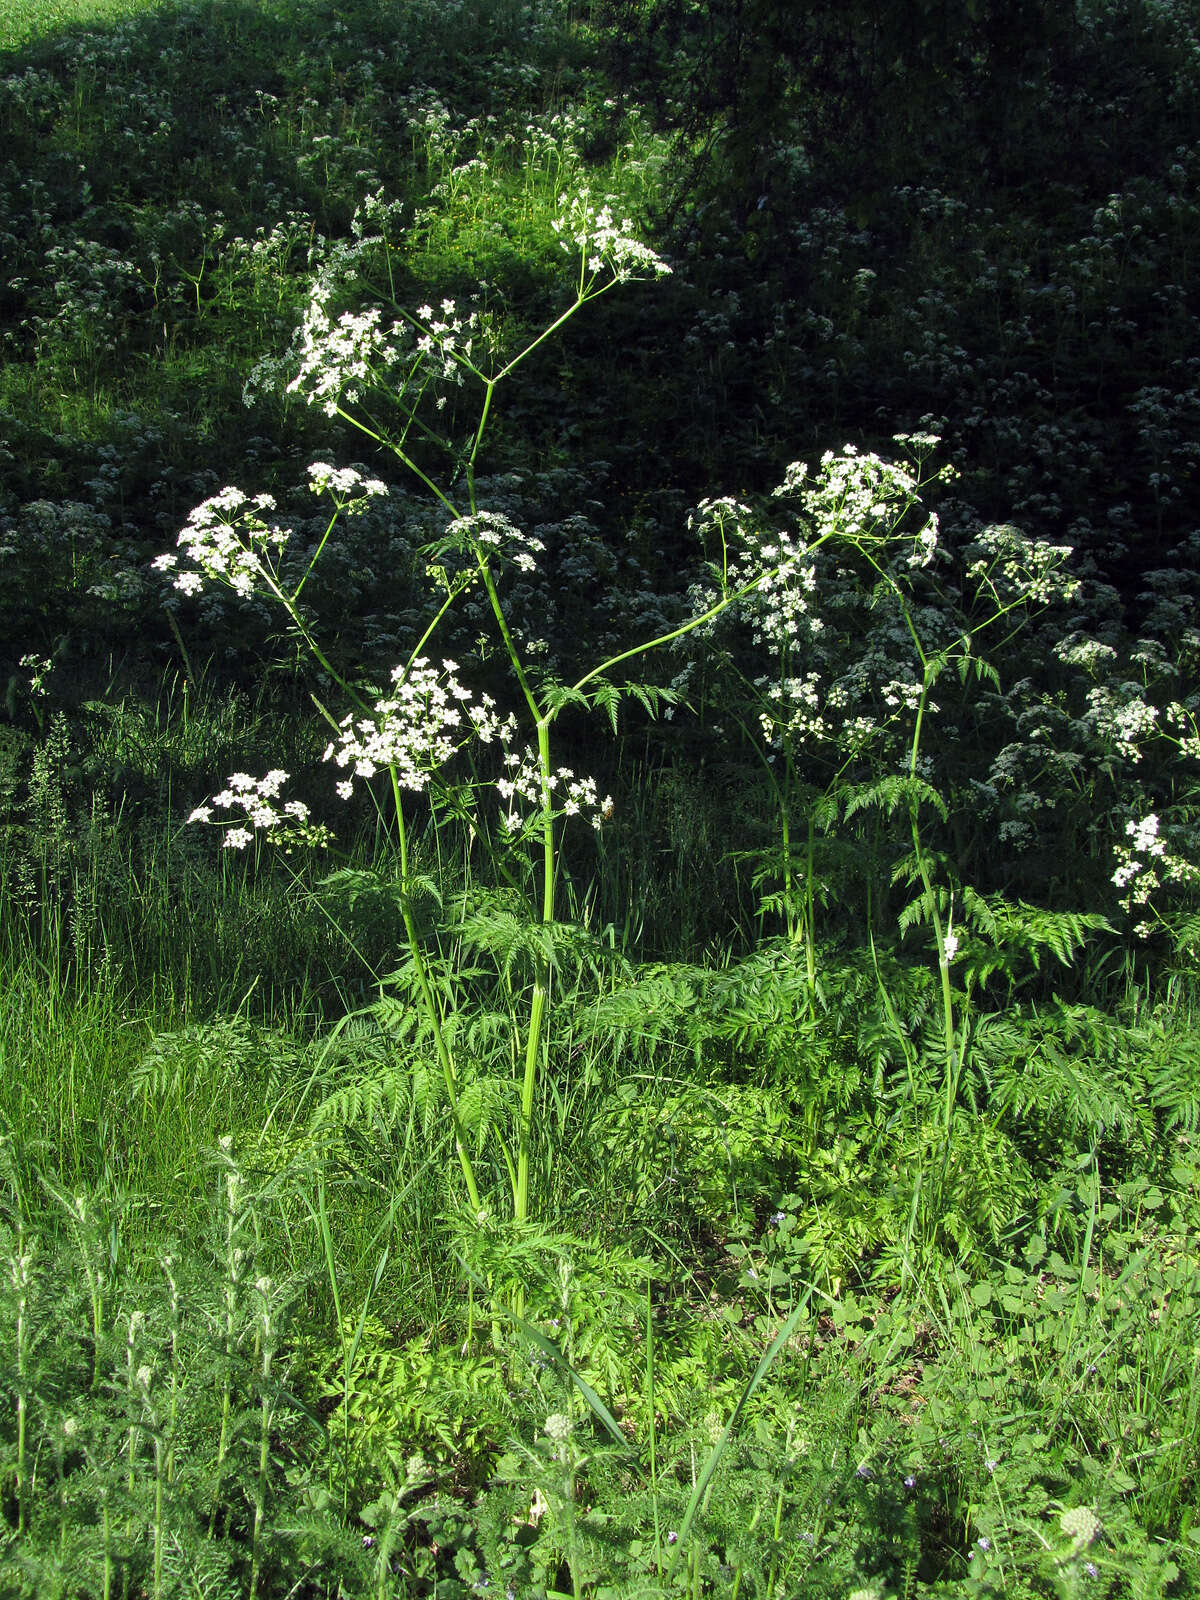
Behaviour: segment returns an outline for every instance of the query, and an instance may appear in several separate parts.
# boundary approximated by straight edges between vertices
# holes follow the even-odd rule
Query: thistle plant
[[[481,1190],[462,1117],[462,1071],[431,975],[414,908],[418,887],[412,859],[413,796],[478,839],[491,839],[488,804],[498,816],[498,856],[525,849],[535,876],[535,920],[543,936],[536,949],[519,1054],[521,1077],[515,1148],[502,1143],[515,1223],[530,1218],[535,1116],[552,988],[561,827],[571,817],[600,826],[615,806],[590,777],[554,762],[551,733],[563,707],[604,708],[615,721],[621,696],[633,691],[652,712],[671,695],[613,679],[618,668],[701,627],[764,579],[765,567],[741,575],[677,628],[612,656],[571,683],[556,682],[536,667],[536,648],[511,625],[501,592],[506,570],[535,571],[542,543],[477,502],[476,469],[499,389],[518,367],[588,304],[627,282],[665,276],[671,269],[606,203],[581,190],[562,196],[554,228],[570,271],[568,304],[514,354],[503,356],[499,332],[483,310],[444,299],[438,307],[336,310],[370,237],[343,249],[318,276],[289,361],[262,362],[252,382],[277,382],[386,449],[425,489],[445,518],[442,536],[424,552],[432,586],[430,619],[381,696],[361,689],[335,667],[312,628],[302,592],[338,521],[387,491],[381,480],[321,462],[309,468],[310,488],[334,500],[326,533],[302,568],[288,566],[289,528],[272,519],[275,501],[229,487],[194,510],[178,540],[182,554],[164,554],[155,564],[183,593],[194,594],[213,582],[280,607],[293,638],[351,707],[341,717],[325,712],[334,734],[324,753],[343,773],[336,791],[347,800],[361,784],[383,783],[394,819],[400,874],[400,904],[413,973],[440,1070],[469,1208],[478,1217],[496,1205]],[[288,775],[277,768],[261,778],[238,772],[190,820],[223,825],[225,847],[242,850],[258,832],[272,840],[321,840],[305,801],[280,799]],[[435,635],[467,594],[481,595],[512,677],[518,711],[502,713],[492,698],[473,689],[456,660],[436,659]],[[458,757],[477,761],[488,745],[498,754],[500,771],[491,781],[452,782],[448,770]],[[474,387],[478,400],[474,425],[458,440],[442,429],[444,414],[459,415],[458,391]],[[442,481],[436,475],[438,458],[448,461]]]

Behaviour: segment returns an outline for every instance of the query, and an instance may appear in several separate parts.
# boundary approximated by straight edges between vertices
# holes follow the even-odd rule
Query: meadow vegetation
[[[1016,5],[764,0],[230,0],[43,6],[8,0],[0,32],[0,1596],[294,1598],[722,1596],[784,1600],[1200,1596],[1200,494],[1199,490],[1200,20],[1183,0],[1032,0]]]

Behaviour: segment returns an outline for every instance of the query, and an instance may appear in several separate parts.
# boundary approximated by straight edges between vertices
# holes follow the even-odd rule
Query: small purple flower
[[[667,1534],[667,1544],[672,1545],[678,1541],[678,1532],[674,1530],[669,1530]]]
[[[869,1480],[874,1476],[868,1465],[864,1463],[857,1466],[856,1473],[859,1478],[865,1480]]]
[[[991,1542],[988,1537],[983,1536],[978,1539],[977,1543],[980,1550],[986,1552],[991,1549]]]
[[[1097,1578],[1099,1575],[1099,1567],[1093,1562],[1089,1561],[1085,1563],[1084,1570],[1085,1574],[1090,1578]]]
[[[984,1465],[989,1474],[994,1474],[999,1462],[995,1458],[989,1457],[985,1459]]]
[[[785,1213],[781,1211],[777,1211],[771,1216],[770,1221],[771,1225],[777,1228],[781,1226],[785,1219]]]
[[[903,1481],[905,1487],[910,1490],[916,1487],[916,1478],[914,1474],[910,1474],[903,1479]]]

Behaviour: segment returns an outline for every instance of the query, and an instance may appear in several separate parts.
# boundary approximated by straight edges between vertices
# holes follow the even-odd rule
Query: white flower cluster
[[[551,226],[560,237],[560,248],[568,254],[578,251],[583,256],[587,272],[594,277],[607,269],[617,281],[623,282],[640,277],[659,277],[669,275],[672,270],[662,258],[634,234],[632,221],[626,217],[616,222],[608,205],[595,209],[589,192],[585,189],[576,194],[563,193],[558,200],[563,214],[552,221]]]
[[[1029,538],[1010,524],[996,524],[983,529],[973,542],[969,554],[973,557],[967,573],[989,591],[999,604],[1006,605],[1019,598],[1042,604],[1071,599],[1079,591],[1079,581],[1068,576],[1062,568],[1072,553],[1072,547]]]
[[[214,821],[214,810],[241,811],[245,822],[226,829],[223,841],[225,848],[244,849],[252,840],[254,830],[262,830],[280,837],[294,837],[300,834],[309,835],[316,831],[307,828],[309,809],[303,802],[293,800],[277,804],[279,793],[289,775],[281,769],[274,769],[259,780],[244,772],[233,773],[228,779],[226,789],[213,796],[209,803],[195,808],[186,820],[190,823]]]
[[[1177,731],[1177,742],[1180,753],[1185,759],[1200,760],[1200,730],[1195,713],[1181,702],[1170,702],[1164,710],[1164,720],[1169,727]]]
[[[781,747],[785,736],[795,739],[828,737],[831,730],[821,712],[822,699],[818,674],[810,673],[803,677],[789,676],[774,684],[761,677],[755,684],[765,695],[769,708],[761,713],[759,719],[766,742],[771,746]]]
[[[264,520],[261,513],[276,510],[275,498],[265,493],[252,498],[231,485],[193,510],[177,540],[194,566],[178,571],[173,587],[191,596],[201,591],[206,577],[226,584],[245,599],[264,587],[278,593],[279,583],[276,558],[291,536],[292,530]],[[330,491],[340,512],[352,514],[364,508],[367,499],[389,493],[382,480],[366,476],[353,467],[338,468],[319,461],[308,466],[309,486],[316,493]],[[154,559],[151,567],[161,572],[176,572],[180,557],[169,552]]]
[[[294,342],[298,355],[298,368],[285,390],[299,395],[334,416],[343,402],[353,403],[389,369],[404,361],[411,366],[402,386],[422,386],[432,378],[462,385],[480,323],[477,311],[461,314],[453,300],[443,299],[438,310],[423,304],[413,317],[385,322],[378,308],[344,312],[334,320],[328,305],[338,285],[336,274],[326,270],[313,282],[308,306]]]
[[[194,564],[194,570],[180,571],[173,586],[186,594],[198,594],[206,577],[225,583],[244,599],[252,595],[267,573],[273,573],[272,553],[284,547],[292,531],[264,521],[258,513],[275,510],[275,500],[265,493],[251,499],[236,487],[227,487],[192,511],[177,541]],[[178,566],[178,556],[164,553],[151,563],[155,571],[171,572]]]
[[[336,468],[326,462],[314,462],[308,466],[309,488],[315,493],[331,492],[341,509],[362,510],[367,499],[388,495],[387,485],[377,478],[368,478],[352,467]]]
[[[512,720],[502,724],[491,697],[484,695],[474,704],[472,692],[457,679],[457,663],[445,660],[440,671],[424,658],[417,658],[407,667],[398,667],[392,672],[394,691],[377,701],[368,715],[349,714],[340,725],[339,739],[326,748],[324,758],[352,771],[354,778],[368,780],[381,770],[391,770],[402,788],[417,791],[427,788],[429,777],[475,736],[485,743],[512,739]],[[347,800],[353,791],[353,778],[337,783],[338,793]]]
[[[496,780],[495,788],[507,807],[500,819],[510,837],[522,837],[541,824],[543,803],[542,778],[536,753],[527,747],[523,752],[507,750],[503,759],[508,774]],[[561,768],[547,776],[546,785],[557,816],[584,816],[597,831],[613,813],[614,803],[610,795],[600,801],[595,780],[589,777],[578,777],[570,768]]]
[[[718,531],[725,555],[720,576],[724,593],[749,588],[753,590],[739,603],[751,622],[753,642],[784,648],[810,638],[821,630],[822,622],[810,614],[810,598],[816,586],[816,570],[806,544],[786,531],[765,535],[754,527],[750,508],[728,498],[702,500],[688,522],[703,534]],[[702,611],[710,608],[720,597],[716,591],[703,587],[693,588],[693,604]]]
[[[481,547],[485,557],[499,556],[527,573],[533,573],[537,567],[536,557],[545,551],[543,540],[527,535],[502,514],[484,511],[454,520],[447,529],[448,538],[462,541],[465,545]]]
[[[312,287],[309,303],[297,336],[299,347],[299,369],[287,386],[287,392],[302,395],[311,404],[319,404],[328,416],[336,415],[340,400],[356,401],[377,370],[396,364],[410,345],[410,332],[404,323],[395,320],[385,326],[378,308],[343,313],[334,321],[327,308],[333,289],[331,282],[318,280]]]
[[[1123,892],[1119,903],[1126,913],[1131,913],[1135,907],[1148,907],[1154,893],[1165,883],[1193,883],[1200,880],[1200,870],[1170,850],[1167,842],[1161,835],[1159,817],[1153,812],[1139,821],[1130,818],[1125,829],[1128,842],[1116,845],[1118,864],[1112,876],[1112,883]],[[1133,930],[1140,938],[1147,938],[1152,925],[1143,919]]]
[[[894,712],[904,711],[915,712],[920,704],[922,691],[921,683],[911,678],[900,679],[896,678],[879,686],[885,707]],[[936,703],[927,702],[926,711],[935,714],[938,709]]]
[[[1134,763],[1142,759],[1141,743],[1156,731],[1159,708],[1141,698],[1140,686],[1135,683],[1125,683],[1118,686],[1102,685],[1089,690],[1087,698],[1088,708],[1083,719],[1100,738],[1110,744],[1122,758]]]
[[[782,484],[772,492],[777,498],[798,498],[803,511],[823,536],[833,534],[857,546],[873,545],[893,537],[896,526],[908,507],[919,503],[919,485],[915,475],[905,467],[847,444],[839,455],[829,450],[823,455],[817,475],[810,480],[806,462],[789,463]],[[932,560],[937,547],[938,522],[932,513],[912,538],[909,566],[926,566]],[[932,436],[910,436],[926,441],[930,448],[938,441]]]
[[[1158,836],[1159,820],[1156,814],[1152,813],[1139,822],[1131,820],[1126,824],[1126,833],[1132,842],[1128,845],[1117,845],[1117,852],[1120,862],[1111,879],[1118,889],[1125,890],[1138,878],[1142,881],[1122,902],[1124,909],[1129,910],[1132,903],[1145,904],[1153,887],[1158,887],[1158,880],[1149,867],[1150,858],[1164,856],[1166,847],[1165,841]]]
[[[1054,656],[1065,664],[1079,666],[1092,675],[1096,675],[1100,667],[1115,660],[1117,652],[1113,647],[1097,639],[1088,637],[1076,632],[1057,642],[1053,648]]]
[[[440,304],[440,316],[427,304],[417,309],[416,317],[425,327],[416,339],[416,349],[433,368],[435,375],[461,386],[464,380],[463,360],[470,358],[479,324],[478,312],[471,311],[464,320],[453,299],[444,299]]]

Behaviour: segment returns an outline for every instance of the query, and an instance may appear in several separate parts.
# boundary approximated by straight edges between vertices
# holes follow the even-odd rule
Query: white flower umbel
[[[1132,680],[1113,685],[1104,683],[1089,690],[1084,722],[1093,729],[1100,739],[1114,749],[1125,760],[1134,763],[1141,761],[1143,744],[1156,734],[1160,708],[1142,698],[1144,692],[1141,685]]]
[[[173,575],[174,588],[190,595],[199,593],[207,579],[226,585],[243,598],[267,594],[289,607],[296,599],[308,574],[291,595],[286,594],[278,564],[293,530],[265,520],[262,513],[276,510],[274,497],[262,494],[252,498],[231,485],[192,510],[177,542],[192,565],[180,567],[180,557],[172,553],[161,555],[151,563],[155,570]],[[368,500],[389,493],[386,484],[351,467],[336,468],[322,461],[308,467],[309,487],[316,493],[329,492],[336,508],[309,568],[310,572],[340,514],[352,515],[364,509]]]
[[[527,747],[522,753],[509,748],[504,755],[505,775],[495,781],[496,791],[507,807],[500,820],[511,839],[523,838],[535,832],[545,824],[544,801],[548,798],[553,817],[583,816],[597,831],[613,813],[614,803],[611,795],[600,800],[595,780],[590,777],[579,777],[570,768],[561,768],[546,775],[544,796],[541,771],[536,753]]]
[[[398,667],[392,672],[393,692],[379,699],[367,714],[350,714],[342,721],[338,738],[326,748],[325,756],[353,775],[337,785],[340,796],[350,798],[354,779],[369,780],[382,770],[391,770],[400,788],[415,791],[426,789],[430,777],[475,737],[485,743],[511,738],[512,722],[501,722],[491,697],[483,695],[477,701],[457,677],[457,664],[445,660],[440,671],[424,658],[417,658],[406,667]]]
[[[327,309],[332,290],[330,283],[319,280],[312,287],[309,303],[295,341],[298,351],[298,370],[285,390],[322,407],[328,416],[336,415],[340,400],[356,401],[377,376],[412,354],[414,336],[409,325],[397,319],[385,325],[379,308],[343,313],[335,319]]]
[[[1167,884],[1190,884],[1200,881],[1200,869],[1174,851],[1162,833],[1160,819],[1155,812],[1140,819],[1129,819],[1125,826],[1126,842],[1118,843],[1115,850],[1117,865],[1112,875],[1113,885],[1121,891],[1120,906],[1129,915],[1136,910],[1153,910],[1151,903],[1157,891]],[[1137,937],[1146,939],[1152,930],[1152,924],[1143,917],[1133,929]]]
[[[608,203],[596,205],[589,191],[585,189],[575,194],[564,193],[559,197],[560,215],[550,224],[559,237],[561,250],[568,254],[578,253],[581,263],[581,279],[594,279],[611,272],[613,281],[625,282],[635,278],[652,278],[670,275],[672,269],[657,253],[636,236],[630,218],[615,219]]]
[[[378,308],[344,312],[335,318],[328,308],[334,285],[323,275],[313,283],[303,321],[294,338],[290,360],[294,374],[285,388],[333,416],[371,390],[388,389],[411,405],[431,381],[462,386],[467,373],[475,370],[472,355],[482,327],[478,311],[460,311],[455,301],[444,299],[437,311],[429,304],[386,322]]]
[[[971,559],[968,574],[999,608],[1007,609],[1018,596],[1024,602],[1045,605],[1072,598],[1079,590],[1080,582],[1066,571],[1065,566],[1073,548],[1030,538],[1011,525],[997,524],[982,529],[967,552]]]
[[[695,614],[711,609],[721,596],[747,589],[738,607],[751,626],[753,642],[780,648],[794,647],[821,631],[822,621],[811,613],[810,602],[816,586],[816,571],[807,542],[785,531],[761,531],[748,507],[728,498],[702,500],[689,522],[708,543],[715,534],[721,541],[720,591],[709,586],[694,586],[690,594]]]
[[[368,499],[388,495],[387,485],[377,478],[368,478],[353,467],[336,468],[326,462],[314,462],[308,467],[309,487],[314,493],[330,492],[340,510],[351,512],[363,509]]]
[[[805,517],[824,534],[834,533],[850,544],[869,547],[896,538],[896,527],[907,508],[919,503],[919,479],[904,466],[847,444],[840,454],[825,452],[816,475],[810,477],[805,462],[794,462],[787,467],[783,482],[773,493],[777,498],[798,500]],[[926,565],[937,547],[937,520],[931,516],[914,536],[910,565]]]
[[[192,510],[177,542],[194,565],[174,577],[174,587],[187,594],[199,593],[206,578],[224,583],[245,599],[264,587],[274,588],[275,561],[290,536],[292,530],[264,521],[261,512],[274,510],[276,502],[266,493],[251,498],[231,485]],[[172,572],[180,565],[178,556],[164,553],[151,564],[160,572]]]
[[[489,561],[499,560],[508,562],[529,574],[537,569],[536,557],[544,552],[546,546],[540,539],[526,534],[502,514],[482,511],[453,520],[447,528],[446,541],[476,551]]]
[[[209,823],[223,820],[214,814],[223,811],[237,814],[237,824],[226,828],[223,843],[226,848],[242,850],[251,843],[256,831],[263,831],[277,841],[321,843],[326,831],[309,824],[309,809],[303,802],[295,800],[279,803],[279,794],[290,775],[281,769],[273,769],[260,779],[242,771],[232,774],[225,789],[213,796],[209,802],[194,809],[187,819],[189,823]]]

